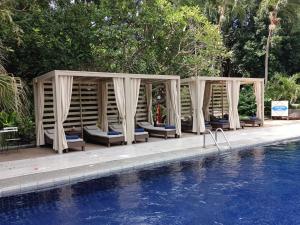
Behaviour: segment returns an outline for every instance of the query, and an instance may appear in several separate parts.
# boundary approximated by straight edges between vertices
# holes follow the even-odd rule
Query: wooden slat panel
[[[68,117],[64,124],[65,128],[77,127],[81,127],[80,118],[80,107],[82,111],[82,120],[84,125],[89,124],[96,124],[98,119],[98,104],[97,87],[96,83],[82,84],[81,87],[81,108],[80,105],[80,95],[78,83],[74,82],[72,93],[72,98],[69,112]],[[45,91],[45,105],[43,122],[46,129],[53,128],[54,124],[53,99],[52,83],[48,83],[44,85]],[[116,123],[120,122],[118,110],[116,104],[113,86],[113,84],[109,82],[108,87],[108,102],[107,107],[108,123]],[[137,121],[147,121],[147,110],[145,92],[145,86],[146,85],[142,84],[140,90],[136,118]]]

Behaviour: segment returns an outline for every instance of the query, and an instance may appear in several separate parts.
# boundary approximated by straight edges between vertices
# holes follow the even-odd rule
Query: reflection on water
[[[300,146],[300,142],[275,145],[268,147],[257,147],[249,151],[233,151],[222,154],[217,154],[206,157],[200,157],[192,160],[172,163],[162,167],[127,173],[108,177],[48,191],[0,199],[0,224],[33,225],[40,225],[123,224],[233,224],[300,224],[300,196]]]
[[[119,206],[123,209],[131,209],[138,208],[140,201],[141,193],[141,187],[139,178],[137,173],[130,173],[132,174],[121,175],[119,178],[119,184],[120,188],[118,190],[118,200]]]

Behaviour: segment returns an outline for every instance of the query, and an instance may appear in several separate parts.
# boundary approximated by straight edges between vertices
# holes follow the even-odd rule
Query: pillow
[[[66,135],[66,139],[69,140],[79,139],[80,138],[79,135]]]
[[[173,125],[165,125],[165,129],[175,129],[177,128]]]
[[[135,132],[144,132],[145,131],[144,128],[135,128]]]
[[[257,120],[258,118],[254,116],[248,118],[251,120]]]
[[[120,135],[121,133],[122,132],[113,131],[109,131],[108,130],[107,135]]]

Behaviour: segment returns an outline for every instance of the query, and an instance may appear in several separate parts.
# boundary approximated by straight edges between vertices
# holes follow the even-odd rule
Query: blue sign
[[[273,105],[272,110],[277,111],[284,111],[288,110],[288,107],[286,106],[274,106]]]

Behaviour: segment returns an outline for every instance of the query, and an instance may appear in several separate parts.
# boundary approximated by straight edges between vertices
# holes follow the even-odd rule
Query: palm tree
[[[26,86],[21,79],[13,76],[7,73],[4,67],[4,58],[5,60],[4,51],[4,47],[0,39],[0,111],[15,112],[19,113],[21,117],[22,116],[26,115],[27,107],[26,90]],[[12,17],[11,5],[11,1],[4,0],[0,2],[0,22],[5,23],[13,27],[17,34],[20,30],[17,25],[13,22]]]
[[[288,17],[295,19],[299,19],[299,17],[297,9],[299,9],[300,5],[300,3],[296,0],[263,0],[260,4],[260,6],[259,13],[261,17],[264,13],[269,13],[269,20],[268,35],[266,44],[265,49],[265,85],[267,85],[269,74],[268,75],[269,65],[269,59],[270,45],[272,41],[272,37],[278,26],[280,22],[281,18],[278,18],[278,15],[279,11],[283,11],[287,12],[284,15]],[[283,18],[286,19],[288,18]]]

